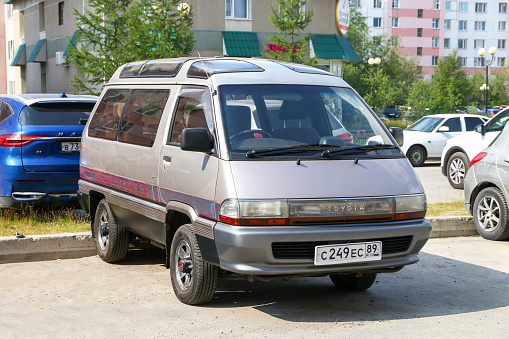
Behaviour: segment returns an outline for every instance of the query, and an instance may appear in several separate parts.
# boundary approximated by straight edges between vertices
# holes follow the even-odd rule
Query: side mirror
[[[474,131],[481,134],[482,135],[486,134],[484,132],[484,125],[482,124],[480,124],[478,125],[474,128]]]
[[[441,126],[438,130],[438,132],[449,132],[449,130],[450,130],[448,126]]]
[[[187,128],[182,131],[181,137],[180,148],[185,151],[208,152],[212,150],[214,146],[214,142],[210,134],[206,128]]]
[[[390,127],[389,130],[391,134],[395,139],[399,146],[402,146],[404,142],[404,137],[403,130],[402,128],[394,127]]]

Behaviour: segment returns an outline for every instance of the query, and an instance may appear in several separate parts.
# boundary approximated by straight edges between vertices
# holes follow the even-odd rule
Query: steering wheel
[[[234,142],[244,140],[249,138],[250,137],[255,137],[256,139],[256,134],[260,134],[264,138],[272,138],[271,134],[263,130],[262,130],[250,129],[252,130],[247,130],[239,132],[230,137],[230,142]]]

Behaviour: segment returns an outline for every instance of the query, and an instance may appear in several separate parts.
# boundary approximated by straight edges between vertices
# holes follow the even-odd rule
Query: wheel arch
[[[466,156],[468,161],[470,161],[470,160],[467,154],[463,148],[459,146],[454,146],[447,151],[444,157],[444,167],[446,167],[448,162],[450,158],[454,153],[461,152]]]
[[[95,215],[98,205],[101,200],[105,198],[105,195],[102,193],[97,191],[91,190],[89,193],[89,202],[90,206],[89,207],[90,213],[91,227],[92,237],[96,238],[95,237],[93,224],[95,219]]]
[[[469,203],[470,209],[470,213],[474,212],[473,211],[473,205],[476,199],[480,192],[486,188],[491,187],[495,188],[502,191],[500,187],[491,182],[482,182],[475,187],[470,195]]]

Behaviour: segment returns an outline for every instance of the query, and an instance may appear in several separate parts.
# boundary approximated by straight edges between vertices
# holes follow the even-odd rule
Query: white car
[[[422,166],[427,159],[439,159],[447,141],[452,138],[467,131],[473,131],[476,126],[485,122],[489,119],[480,115],[462,114],[437,114],[425,116],[406,128],[403,132],[404,134],[404,143],[402,147],[403,152],[408,158],[413,166]]]
[[[504,126],[509,119],[509,108],[505,108],[488,121],[471,132],[467,132],[458,136],[448,140],[443,150],[441,157],[441,167],[443,175],[447,177],[450,184],[453,188],[459,189],[463,189],[464,185],[464,179],[469,167],[469,164],[473,157],[486,147],[497,137]]]

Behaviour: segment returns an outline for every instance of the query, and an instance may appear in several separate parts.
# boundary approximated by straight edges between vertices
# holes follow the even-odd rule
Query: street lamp
[[[368,64],[371,66],[375,66],[375,73],[377,76],[378,68],[377,66],[381,63],[381,58],[377,57],[374,58],[372,57],[368,59]],[[375,100],[376,96],[375,91],[375,84],[376,76],[374,80],[372,77],[372,87],[373,105],[373,110],[375,107]]]
[[[497,48],[495,47],[490,47],[488,51],[488,53],[492,56],[489,60],[486,56],[485,58],[486,53],[486,49],[484,48],[480,48],[477,52],[480,57],[482,64],[483,67],[486,67],[486,83],[481,86],[481,90],[485,90],[485,114],[488,115],[488,92],[489,88],[488,83],[488,70],[489,66],[493,63],[495,59],[495,55],[497,52]]]

